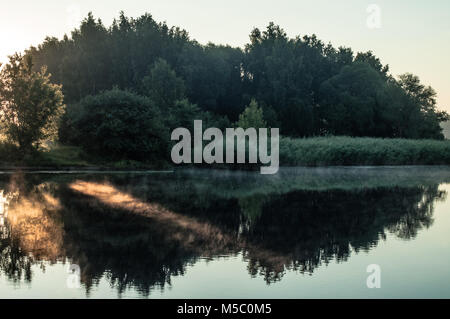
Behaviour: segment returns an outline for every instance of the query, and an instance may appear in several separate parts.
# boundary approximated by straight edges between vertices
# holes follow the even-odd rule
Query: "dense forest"
[[[129,18],[122,13],[108,28],[90,13],[82,22],[80,27],[62,39],[49,37],[41,44],[26,51],[24,57],[31,57],[34,71],[42,70],[44,65],[54,84],[62,85],[66,109],[58,128],[61,143],[82,146],[85,150],[115,157],[125,157],[138,160],[157,158],[166,153],[170,129],[181,126],[191,127],[193,119],[203,119],[208,125],[223,128],[237,123],[246,108],[252,104],[263,118],[259,121],[271,127],[279,127],[282,136],[297,137],[339,135],[352,136],[427,139],[444,139],[440,123],[449,119],[448,114],[437,109],[435,90],[420,83],[419,77],[408,73],[395,78],[390,74],[388,65],[383,65],[372,52],[353,52],[351,48],[343,47],[336,48],[319,40],[315,35],[289,38],[280,26],[270,23],[265,30],[251,30],[249,43],[242,48],[211,44],[203,45],[190,38],[185,30],[155,21],[149,13],[137,18]]]

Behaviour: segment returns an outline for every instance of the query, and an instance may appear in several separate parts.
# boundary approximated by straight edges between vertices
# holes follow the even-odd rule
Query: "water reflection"
[[[120,294],[129,288],[135,289],[145,296],[150,295],[153,289],[165,289],[174,275],[184,275],[187,267],[199,259],[242,254],[247,264],[249,275],[263,278],[269,284],[282,279],[287,269],[312,274],[320,266],[334,260],[345,262],[353,253],[368,251],[391,233],[404,240],[411,240],[422,230],[432,226],[434,202],[445,199],[446,193],[439,190],[438,184],[428,183],[411,186],[381,186],[353,188],[311,189],[288,187],[285,192],[271,190],[284,188],[273,186],[285,180],[267,181],[259,193],[253,188],[245,188],[240,177],[202,178],[188,173],[164,178],[152,175],[130,175],[114,176],[84,175],[67,177],[14,175],[4,184],[0,199],[0,214],[3,221],[0,230],[0,272],[13,281],[33,281],[31,266],[37,264],[43,266],[68,260],[80,266],[82,283],[87,293],[105,277]]]

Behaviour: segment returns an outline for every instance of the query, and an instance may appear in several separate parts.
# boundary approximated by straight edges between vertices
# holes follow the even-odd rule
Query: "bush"
[[[66,141],[79,146],[94,155],[103,156],[116,160],[125,159],[144,161],[158,161],[168,156],[168,130],[164,127],[161,116],[159,111],[148,98],[115,88],[95,96],[89,96],[81,100],[78,105],[71,106],[65,118],[66,122],[63,128],[65,132],[63,135]]]

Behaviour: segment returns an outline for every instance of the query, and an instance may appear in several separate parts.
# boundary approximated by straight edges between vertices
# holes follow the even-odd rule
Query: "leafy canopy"
[[[258,105],[255,99],[252,99],[248,107],[245,108],[244,112],[240,115],[238,120],[235,125],[236,127],[240,127],[244,129],[251,128],[266,128],[268,123],[264,120],[263,111]]]
[[[4,131],[9,141],[18,145],[21,151],[25,153],[36,149],[43,141],[56,138],[59,119],[64,110],[63,97],[60,85],[52,84],[50,80],[51,75],[46,73],[46,68],[42,67],[40,71],[33,71],[33,62],[32,57],[28,55],[24,57],[18,54],[16,54],[10,57],[9,63],[4,66],[0,72],[0,98],[1,120]]]

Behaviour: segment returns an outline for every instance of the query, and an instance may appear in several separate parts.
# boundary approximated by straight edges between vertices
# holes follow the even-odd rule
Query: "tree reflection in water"
[[[268,284],[281,279],[286,270],[294,270],[303,273],[313,273],[316,268],[334,259],[340,262],[348,259],[352,252],[368,251],[390,233],[406,240],[414,238],[420,229],[429,227],[433,221],[433,203],[444,198],[445,193],[438,190],[438,184],[408,187],[384,187],[319,190],[290,190],[285,193],[260,193],[240,191],[241,197],[220,195],[212,179],[209,187],[199,187],[196,181],[185,176],[181,179],[160,179],[149,176],[76,176],[59,180],[47,177],[13,175],[3,188],[2,196],[4,203],[0,216],[4,218],[0,230],[0,271],[13,281],[32,280],[31,265],[38,264],[44,267],[48,264],[69,260],[81,267],[81,280],[87,292],[104,277],[118,289],[119,294],[132,287],[146,297],[154,289],[162,289],[171,282],[171,277],[184,274],[187,266],[202,258],[242,254],[247,262],[250,276],[263,276]],[[225,183],[225,188],[237,185]]]

